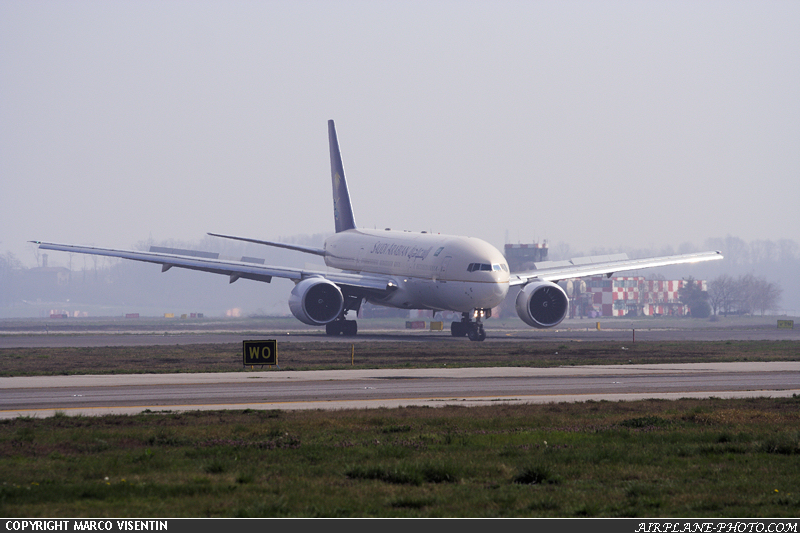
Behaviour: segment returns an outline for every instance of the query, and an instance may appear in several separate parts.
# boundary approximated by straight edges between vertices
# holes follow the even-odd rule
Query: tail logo
[[[340,186],[341,178],[338,172],[336,172],[334,178],[334,188],[336,192],[334,196],[334,217],[335,221],[339,222],[339,210],[340,190]]]

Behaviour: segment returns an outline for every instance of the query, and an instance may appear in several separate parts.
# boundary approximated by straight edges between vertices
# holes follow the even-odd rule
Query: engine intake
[[[516,309],[520,318],[529,325],[538,328],[549,328],[557,325],[566,317],[569,306],[568,298],[562,287],[550,282],[541,281],[529,283],[521,289],[516,299]]]
[[[320,278],[308,278],[296,284],[289,297],[289,306],[293,315],[302,322],[309,325],[323,325],[333,321],[341,314],[344,304],[344,297],[338,286],[327,280]]]

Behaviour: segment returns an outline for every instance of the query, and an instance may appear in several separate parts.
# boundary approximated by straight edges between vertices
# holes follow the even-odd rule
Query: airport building
[[[570,295],[575,307],[584,312],[583,316],[602,316],[607,317],[633,315],[656,316],[684,316],[690,313],[690,308],[679,300],[679,292],[686,284],[686,280],[650,280],[643,277],[612,277],[599,276],[586,279],[584,287]],[[703,291],[707,291],[707,282],[703,280],[695,280]]]
[[[521,272],[535,269],[534,263],[548,261],[548,250],[546,241],[543,243],[519,244],[505,244],[504,251],[504,255],[508,263],[511,272]]]

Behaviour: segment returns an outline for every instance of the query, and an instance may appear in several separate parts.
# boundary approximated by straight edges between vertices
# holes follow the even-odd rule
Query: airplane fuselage
[[[504,256],[494,247],[485,241],[475,238],[427,233],[420,233],[386,230],[351,229],[337,233],[325,240],[325,261],[328,266],[343,270],[393,276],[398,289],[380,298],[370,298],[374,303],[409,309],[428,309],[467,312],[477,308],[491,308],[500,304],[506,296],[509,286],[509,270]]]

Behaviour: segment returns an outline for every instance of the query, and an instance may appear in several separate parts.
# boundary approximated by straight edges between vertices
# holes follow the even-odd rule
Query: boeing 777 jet
[[[221,259],[215,254],[153,248],[149,251],[133,251],[33,241],[42,249],[116,257],[162,265],[162,272],[175,267],[228,275],[231,283],[242,278],[270,283],[272,277],[287,278],[296,283],[289,297],[289,309],[298,320],[311,326],[325,326],[328,335],[357,335],[357,321],[346,319],[349,312],[357,313],[363,302],[398,308],[459,312],[462,319],[451,323],[451,335],[481,342],[486,336],[483,321],[503,301],[511,287],[521,287],[516,299],[516,310],[522,321],[535,328],[549,328],[558,325],[568,314],[568,296],[556,282],[560,280],[676,264],[721,259],[722,255],[717,251],[643,259],[580,258],[568,261],[537,263],[534,271],[510,272],[505,258],[497,248],[480,239],[460,236],[358,228],[350,199],[334,123],[331,119],[328,125],[335,233],[325,240],[323,248],[318,248],[211,233],[210,235],[287,249],[322,256],[326,265],[336,271],[314,271],[261,264],[243,258],[239,261]]]

